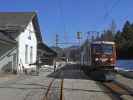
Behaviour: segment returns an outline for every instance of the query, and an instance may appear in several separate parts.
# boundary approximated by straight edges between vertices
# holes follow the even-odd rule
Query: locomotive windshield
[[[109,44],[104,44],[103,43],[102,48],[103,53],[107,54],[106,53],[112,54],[113,50],[113,46]]]
[[[92,44],[93,52],[96,53],[101,53],[108,54],[112,54],[113,50],[113,45],[109,44]]]

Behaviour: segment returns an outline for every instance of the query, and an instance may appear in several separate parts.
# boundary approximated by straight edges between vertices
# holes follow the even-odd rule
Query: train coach
[[[112,79],[112,75],[110,74],[109,73],[113,71],[115,66],[116,60],[116,51],[115,44],[114,42],[104,41],[95,41],[90,43],[90,42],[87,41],[82,45],[81,50],[81,56],[80,63],[82,67],[86,72],[87,70],[87,73],[94,72],[98,72],[94,74],[101,73],[97,75],[100,76],[100,74],[102,78],[107,79],[107,76],[109,80]],[[102,72],[102,76],[101,74]]]

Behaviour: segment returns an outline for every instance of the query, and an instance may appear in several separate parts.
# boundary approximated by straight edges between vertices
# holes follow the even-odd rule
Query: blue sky
[[[67,41],[72,42],[76,42],[76,32],[79,31],[84,33],[83,38],[87,37],[86,36],[86,32],[91,31],[103,31],[103,30],[108,28],[112,21],[112,19],[114,20],[117,26],[117,29],[121,29],[123,25],[126,20],[131,20],[129,21],[133,22],[133,8],[132,3],[133,5],[133,0],[1,0],[0,7],[0,11],[4,12],[5,11],[36,11],[38,15],[41,29],[41,31],[43,35],[44,42],[51,46],[52,45],[54,45],[55,41],[55,34],[59,34],[59,41],[65,42]],[[105,15],[107,14],[108,16]]]

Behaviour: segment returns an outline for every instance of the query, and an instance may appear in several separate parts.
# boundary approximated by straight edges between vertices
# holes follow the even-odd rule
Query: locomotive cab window
[[[101,53],[108,54],[112,54],[113,50],[113,45],[105,44],[100,45],[98,44],[94,44],[96,45],[92,45],[93,51],[93,53]]]
[[[112,54],[113,50],[113,46],[112,45],[104,44],[102,46],[102,50],[104,54]]]

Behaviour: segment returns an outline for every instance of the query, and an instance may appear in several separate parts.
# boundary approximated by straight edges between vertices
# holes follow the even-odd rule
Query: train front
[[[92,64],[93,64],[95,69],[98,70],[114,70],[116,59],[116,55],[115,44],[114,42],[100,41],[96,41],[98,42],[93,42],[91,45],[91,52],[92,56],[91,54],[92,58],[91,56],[92,60]]]

